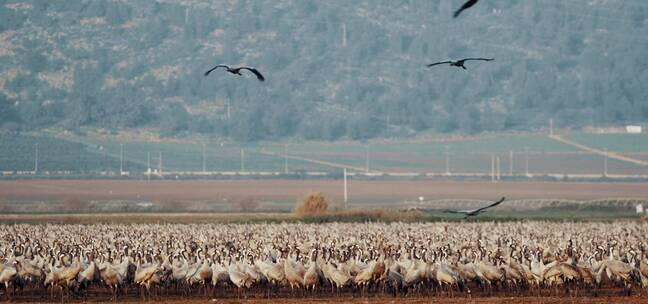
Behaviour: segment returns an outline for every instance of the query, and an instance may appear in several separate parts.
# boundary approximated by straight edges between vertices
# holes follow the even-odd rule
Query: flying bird
[[[466,70],[465,63],[467,61],[473,60],[474,61],[492,61],[495,59],[493,58],[466,58],[456,61],[445,61],[428,64],[427,67],[430,67],[443,64],[448,64],[451,66],[460,67]]]
[[[471,7],[476,4],[479,0],[470,0],[463,4],[461,8],[457,10],[454,14],[454,18],[456,18],[465,10]]]
[[[473,216],[479,215],[481,213],[485,212],[485,210],[496,206],[502,203],[505,199],[505,197],[502,197],[501,199],[494,203],[484,207],[480,208],[463,210],[447,210],[444,212],[449,213],[453,213],[464,214],[466,219],[467,218]]]
[[[265,77],[256,69],[252,67],[245,67],[247,66],[239,67],[231,67],[227,65],[221,64],[219,64],[204,73],[204,76],[208,76],[211,72],[219,68],[226,68],[229,73],[237,75],[242,76],[241,71],[242,70],[248,70],[255,74],[258,80],[260,81],[264,81]]]

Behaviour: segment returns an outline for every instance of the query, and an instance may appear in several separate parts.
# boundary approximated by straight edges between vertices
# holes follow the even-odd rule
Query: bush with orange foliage
[[[326,199],[323,193],[319,192],[314,192],[305,196],[302,200],[297,202],[294,212],[299,216],[317,216],[326,214],[329,206],[329,202]]]

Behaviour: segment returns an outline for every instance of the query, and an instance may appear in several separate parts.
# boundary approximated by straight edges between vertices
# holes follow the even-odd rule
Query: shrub
[[[158,206],[162,211],[169,212],[175,212],[186,211],[186,205],[179,201],[166,199],[158,199],[154,201],[154,204]]]
[[[298,201],[295,208],[294,212],[299,216],[317,216],[326,214],[329,204],[325,197],[323,193],[319,192],[315,192],[309,194],[304,197],[302,201]]]
[[[82,201],[77,197],[67,197],[69,198],[65,198],[62,204],[63,208],[63,211],[70,212],[88,212],[89,210],[89,204],[86,203]]]
[[[0,213],[9,213],[14,211],[7,200],[1,197],[0,198]]]
[[[237,202],[238,207],[241,212],[250,212],[256,210],[260,204],[258,200],[251,198],[246,198]]]

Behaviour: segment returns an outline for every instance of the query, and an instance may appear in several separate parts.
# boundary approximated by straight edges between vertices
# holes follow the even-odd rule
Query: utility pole
[[[124,174],[123,173],[123,143],[120,143],[120,175]]]
[[[205,173],[206,173],[206,146],[204,142],[202,145],[202,172]]]
[[[491,182],[495,182],[495,158],[494,154],[491,154]]]
[[[445,148],[445,173],[446,175],[450,175],[450,167],[449,150],[449,146],[446,145]]]
[[[151,151],[147,152],[147,178],[150,182],[151,170],[151,157],[150,152]]]
[[[365,147],[366,149],[365,166],[365,170],[368,175],[369,172],[370,156],[369,152],[370,153],[369,149],[369,145],[368,143]]]
[[[550,135],[552,138],[554,134],[553,131],[553,119],[551,118],[549,119],[550,127]]]
[[[226,103],[226,115],[228,121],[230,118],[230,104],[229,99]]]
[[[342,25],[342,47],[346,47],[347,45],[347,40],[346,25],[344,22]]]
[[[39,153],[38,143],[35,143],[35,150],[34,167],[34,174],[36,174],[38,173],[38,169]]]
[[[241,164],[241,172],[245,172],[245,154],[244,149],[241,149],[241,154],[240,158]]]
[[[288,144],[284,143],[284,174],[287,174],[288,172],[288,160],[287,149],[287,145]]]
[[[605,149],[604,150],[604,169],[603,176],[606,177],[608,176],[608,152],[607,148]]]
[[[509,153],[509,175],[512,176],[513,176],[514,158],[514,154],[513,150],[510,150]]]
[[[525,147],[525,173],[528,178],[529,176],[529,148],[527,147]]]
[[[348,206],[348,196],[347,177],[347,170],[345,167],[343,172],[344,188],[344,209],[346,210]]]
[[[497,168],[496,172],[496,176],[498,181],[501,180],[500,167],[500,157],[498,156],[496,156],[496,168]]]
[[[162,175],[162,152],[159,152],[158,165],[158,170],[161,177]]]

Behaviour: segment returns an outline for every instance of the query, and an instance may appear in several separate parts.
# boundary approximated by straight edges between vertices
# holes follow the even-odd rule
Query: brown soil
[[[382,304],[405,303],[411,304],[436,303],[463,304],[471,303],[480,304],[503,304],[534,303],[544,303],[548,304],[557,303],[583,304],[598,303],[626,303],[630,304],[637,303],[648,303],[648,299],[637,297],[608,297],[594,298],[590,297],[576,298],[568,298],[548,297],[544,298],[530,297],[494,297],[492,298],[471,299],[461,298],[374,298],[355,299],[351,298],[331,299],[288,299],[252,300],[219,300],[209,302],[211,303],[257,303],[261,304],[282,303],[286,304],[297,303],[342,303],[365,304]],[[169,301],[161,301],[161,303],[177,304],[184,303],[205,303],[205,301],[195,300],[173,300]]]
[[[252,197],[263,201],[286,202],[294,204],[295,200],[312,191],[320,191],[335,203],[343,200],[343,185],[341,180],[310,180],[306,181],[286,180],[165,181],[85,180],[22,180],[20,181],[0,181],[0,200],[27,201],[37,200],[50,201],[62,201],[71,197],[85,201],[98,200],[148,200],[213,201],[231,202]],[[493,199],[504,195],[509,199],[532,199],[536,198],[579,199],[623,198],[631,197],[648,198],[648,183],[568,183],[546,182],[502,182],[496,183],[477,181],[471,182],[410,180],[406,181],[364,181],[350,180],[349,185],[349,196],[351,202],[391,202],[415,199],[423,195],[427,200],[442,199]]]
[[[285,304],[300,303],[312,303],[323,304],[328,303],[379,304],[408,303],[407,304],[439,303],[460,304],[472,303],[477,304],[514,304],[523,303],[546,304],[561,303],[568,304],[613,303],[624,303],[631,304],[648,303],[647,296],[634,295],[632,296],[604,296],[594,297],[590,296],[576,297],[567,296],[563,297],[550,296],[544,297],[516,296],[496,297],[468,298],[463,296],[453,297],[391,297],[387,296],[371,297],[351,297],[315,298],[310,297],[302,298],[249,298],[231,299],[215,298],[185,299],[174,297],[160,297],[153,300],[149,299],[145,300],[136,297],[132,298],[120,298],[115,302],[124,303],[149,303],[154,302],[158,303],[179,304],[217,303],[226,304],[242,303],[259,304],[268,304],[281,303]],[[53,300],[46,296],[45,298],[37,297],[14,297],[11,302],[18,303],[56,303],[61,301],[57,296]],[[107,298],[102,299],[66,299],[62,302],[71,303],[116,303]]]

